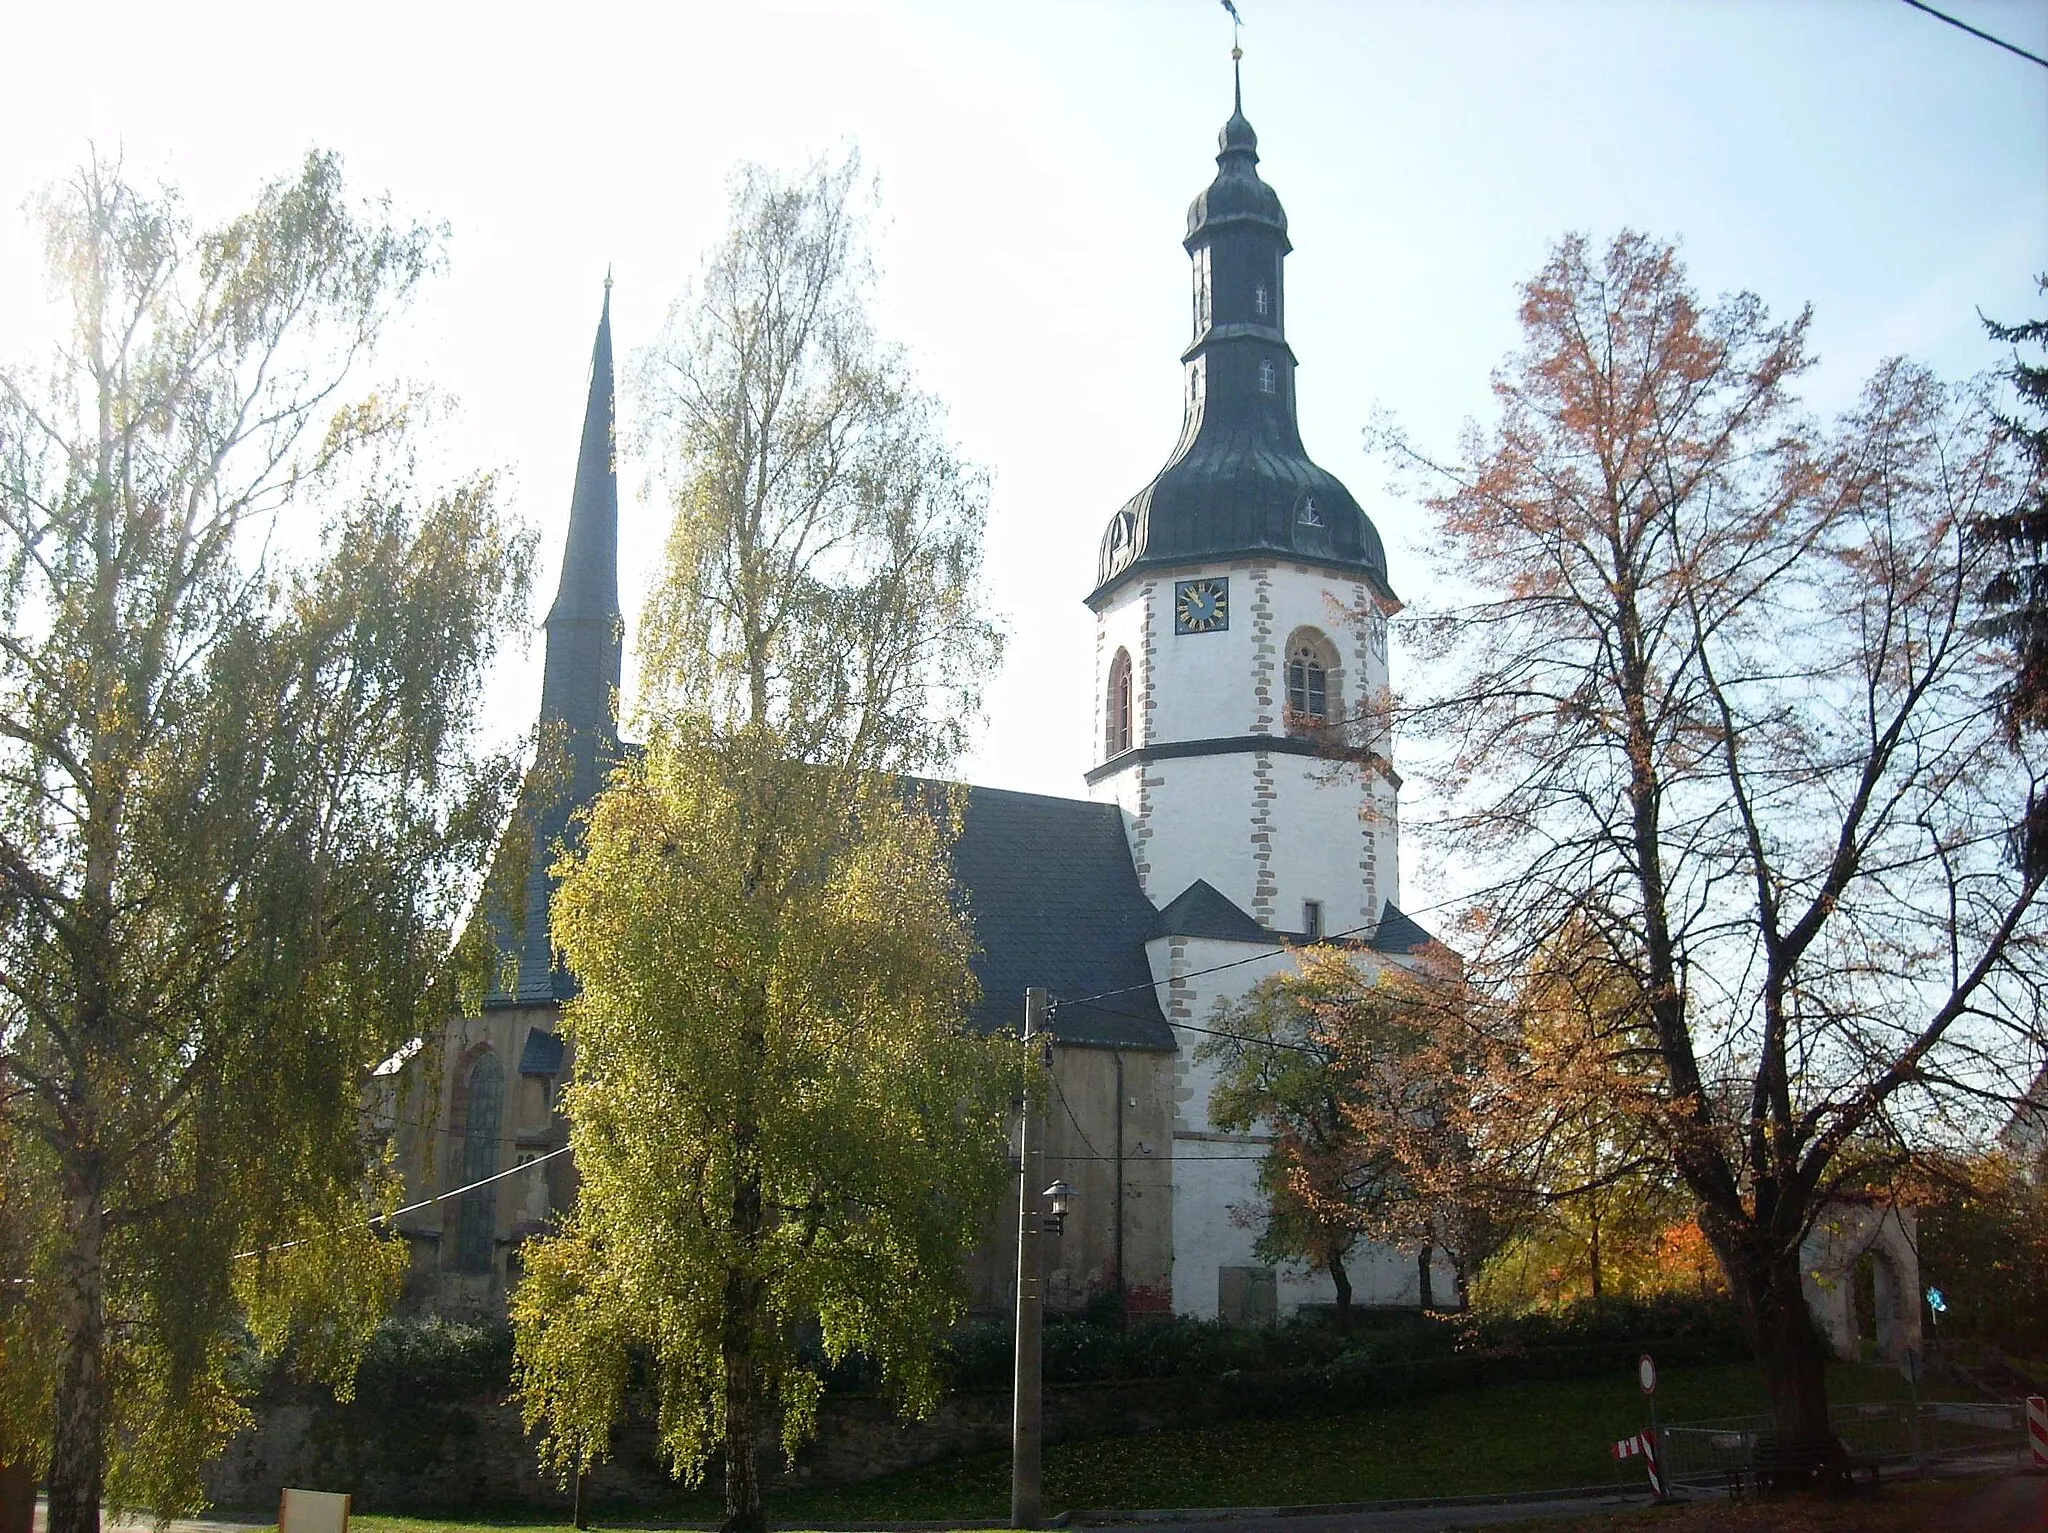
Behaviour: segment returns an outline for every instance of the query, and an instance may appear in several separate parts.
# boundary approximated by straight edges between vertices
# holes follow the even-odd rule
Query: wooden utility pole
[[[1041,1188],[1044,1184],[1042,1130],[1033,1098],[1026,1092],[1020,1134],[1019,1224],[1017,1246],[1016,1339],[1013,1399],[1012,1527],[1037,1529],[1041,1518],[1042,1375],[1043,1286]],[[1039,986],[1026,990],[1024,1032],[1028,1057],[1046,1030],[1047,991]]]

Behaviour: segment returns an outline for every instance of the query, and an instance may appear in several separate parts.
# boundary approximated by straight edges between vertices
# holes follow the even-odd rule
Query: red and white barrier
[[[1613,1455],[1617,1461],[1639,1456],[1643,1458],[1654,1496],[1661,1497],[1666,1493],[1657,1463],[1654,1433],[1644,1432],[1617,1441],[1614,1446]]]
[[[2048,1398],[2032,1396],[2026,1399],[2026,1414],[2032,1465],[2038,1469],[2048,1469]]]

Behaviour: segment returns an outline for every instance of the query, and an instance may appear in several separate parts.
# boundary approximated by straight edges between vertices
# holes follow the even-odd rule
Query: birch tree
[[[513,1297],[520,1392],[553,1462],[565,1471],[600,1456],[621,1413],[632,1352],[652,1357],[664,1454],[691,1481],[721,1461],[726,1528],[762,1528],[761,1437],[776,1423],[786,1451],[810,1432],[821,1383],[798,1345],[813,1326],[829,1359],[864,1353],[908,1411],[932,1404],[937,1334],[964,1304],[963,1256],[1006,1175],[1006,1114],[1023,1077],[1017,1049],[969,1032],[971,931],[950,878],[951,797],[902,775],[941,769],[962,745],[997,638],[979,605],[984,489],[942,436],[936,409],[874,333],[854,162],[784,179],[750,168],[735,179],[731,228],[640,373],[648,437],[675,516],[643,628],[645,756],[618,775],[592,810],[582,852],[563,861],[553,927],[583,991],[567,1012],[578,1078],[564,1099],[583,1182],[560,1233],[525,1247],[528,1276]]]
[[[146,190],[98,159],[38,204],[65,335],[49,365],[0,371],[0,1203],[9,1292],[0,1305],[0,1454],[47,1468],[51,1533],[93,1533],[104,1498],[171,1516],[198,1502],[197,1467],[244,1419],[228,1370],[246,1327],[269,1349],[295,1338],[303,1355],[341,1383],[404,1264],[402,1250],[355,1227],[391,1187],[363,1136],[358,1099],[369,1071],[406,1038],[435,1032],[451,1005],[450,933],[512,785],[512,763],[475,748],[474,708],[499,635],[522,611],[528,545],[501,522],[485,479],[434,492],[414,483],[404,402],[365,391],[361,375],[378,337],[436,259],[437,235],[346,197],[336,161],[317,153],[218,228],[196,229],[172,192]],[[333,1229],[318,1242],[251,1261],[237,1255]]]

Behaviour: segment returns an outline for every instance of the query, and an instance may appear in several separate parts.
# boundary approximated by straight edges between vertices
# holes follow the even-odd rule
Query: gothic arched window
[[[494,1053],[485,1052],[471,1069],[467,1091],[467,1108],[460,1184],[465,1186],[497,1173],[504,1087],[504,1068]],[[496,1223],[496,1185],[462,1193],[457,1246],[457,1268],[467,1272],[487,1272],[492,1269]]]
[[[1106,713],[1105,758],[1112,758],[1130,750],[1132,743],[1132,665],[1128,650],[1119,649],[1110,667]]]
[[[1297,732],[1321,729],[1337,714],[1335,650],[1327,638],[1315,629],[1302,628],[1290,636],[1285,654],[1285,681],[1288,729]]]

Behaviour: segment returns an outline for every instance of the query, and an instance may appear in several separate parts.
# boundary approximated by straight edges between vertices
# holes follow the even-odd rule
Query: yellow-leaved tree
[[[676,514],[665,563],[647,608],[643,658],[645,751],[618,773],[590,813],[580,850],[564,858],[551,926],[582,991],[566,1016],[577,1064],[565,1102],[582,1181],[576,1206],[556,1233],[525,1247],[527,1276],[512,1298],[520,1395],[558,1470],[589,1465],[626,1409],[632,1357],[651,1359],[666,1458],[689,1481],[722,1458],[726,1528],[764,1526],[758,1452],[772,1425],[790,1450],[811,1430],[822,1385],[807,1335],[834,1361],[859,1351],[910,1412],[935,1400],[935,1346],[965,1300],[961,1258],[1006,1175],[1006,1118],[1024,1075],[1020,1050],[970,1031],[972,936],[949,867],[958,804],[917,778],[956,754],[998,639],[978,607],[984,493],[939,431],[935,408],[869,330],[856,168],[852,159],[786,181],[748,169],[734,183],[732,228],[642,373],[650,431]]]

